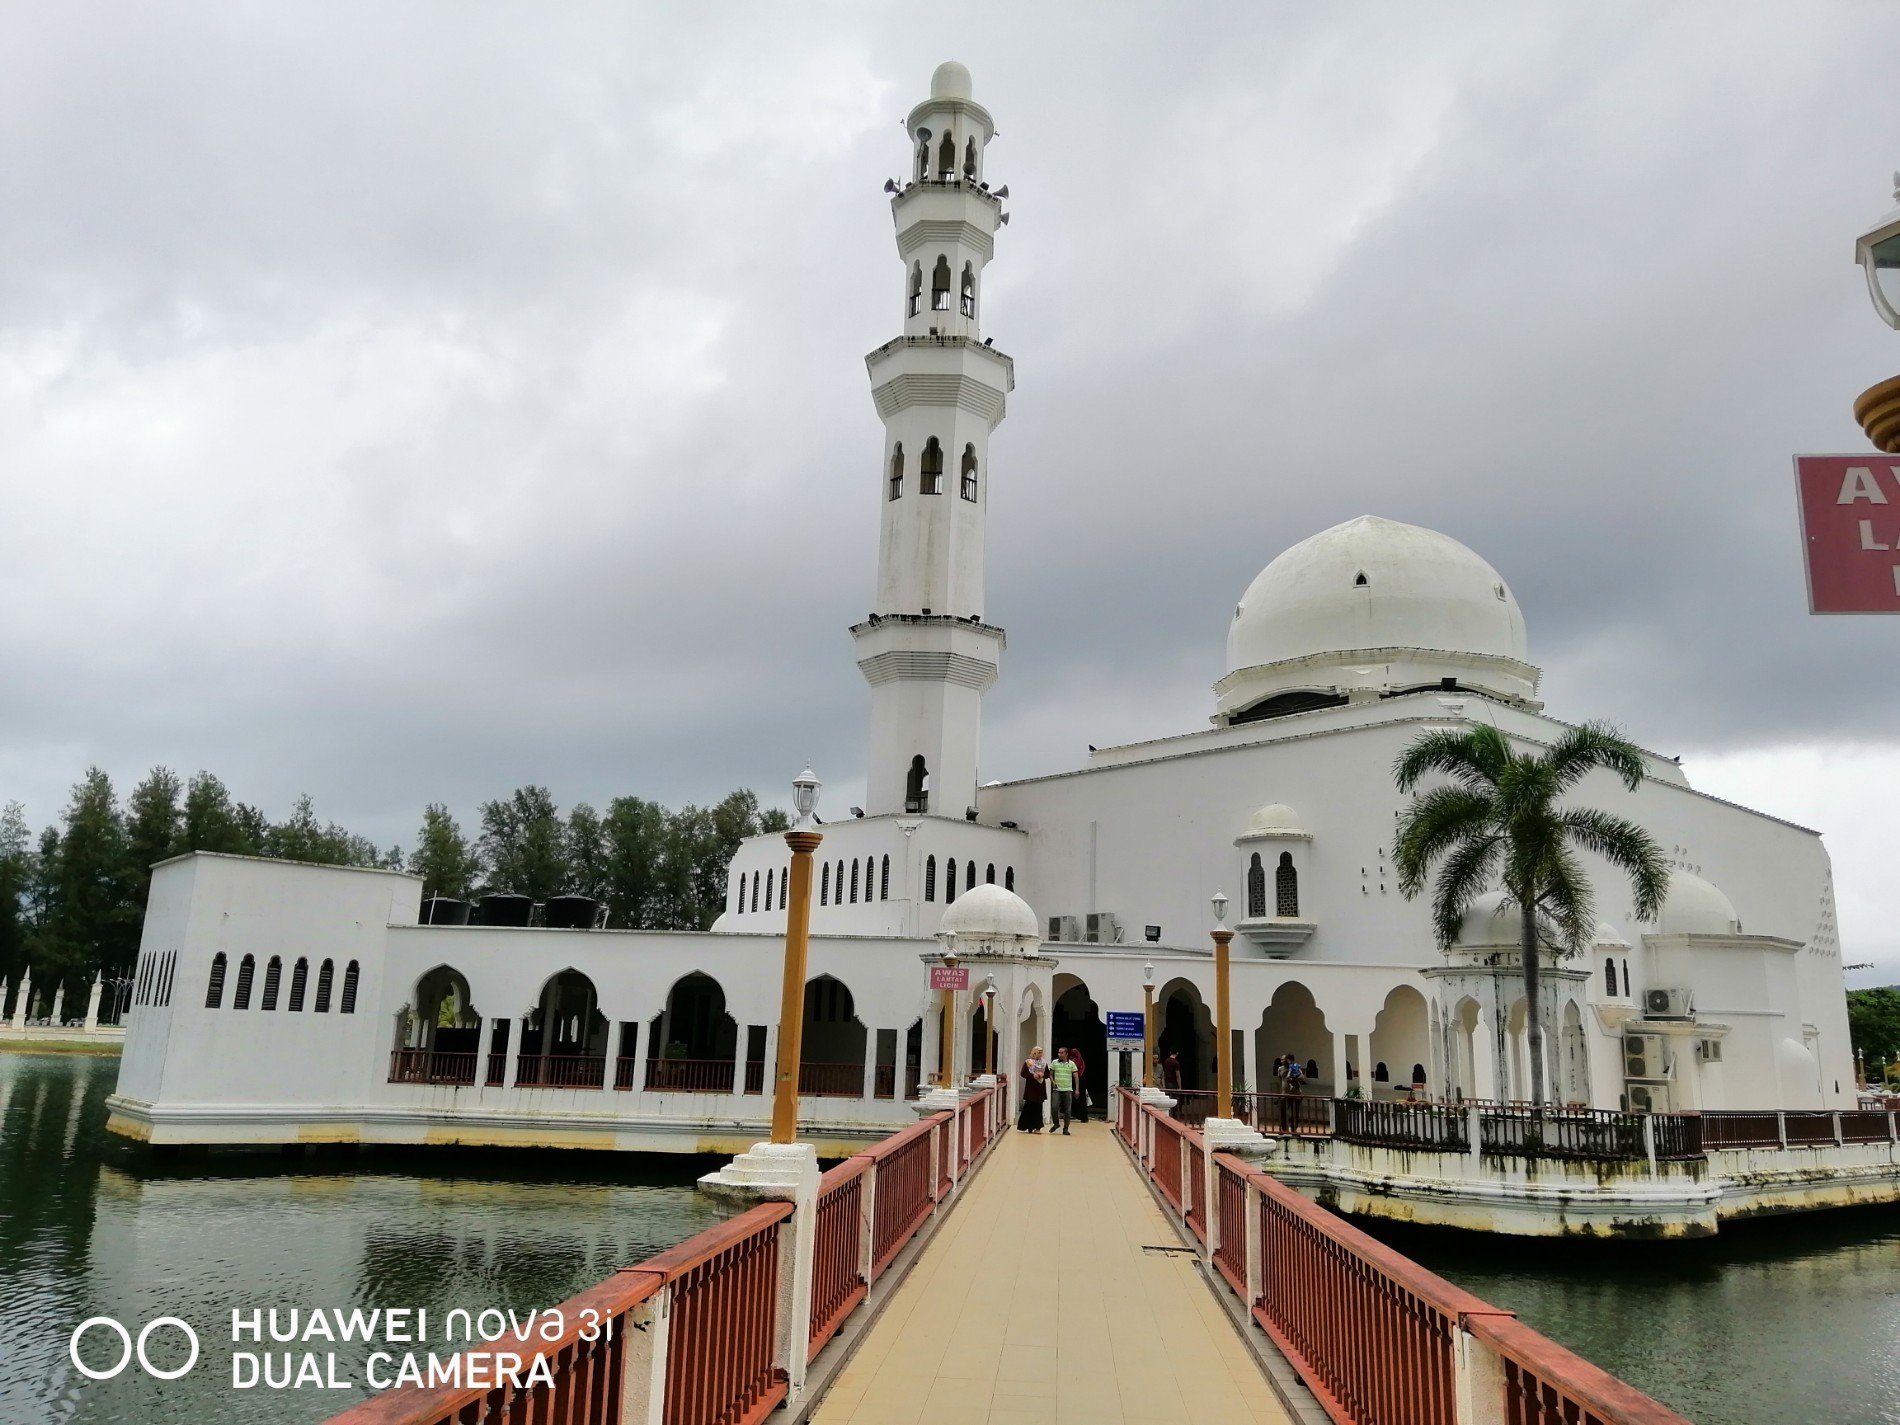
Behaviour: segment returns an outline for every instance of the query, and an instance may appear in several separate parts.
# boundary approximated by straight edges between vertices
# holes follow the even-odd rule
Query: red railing
[[[1804,1112],[1784,1112],[1781,1117],[1785,1125],[1788,1144],[1832,1144],[1835,1140],[1835,1126],[1834,1115],[1830,1112]]]
[[[1316,1094],[1235,1093],[1231,1097],[1235,1119],[1266,1133],[1285,1135],[1323,1136],[1331,1131],[1330,1107],[1333,1101]],[[1212,1091],[1184,1090],[1171,1096],[1177,1099],[1172,1115],[1180,1122],[1196,1129],[1213,1113],[1216,1096]]]
[[[605,1074],[605,1056],[553,1055],[520,1055],[517,1062],[516,1087],[537,1087],[598,1089],[603,1086]]]
[[[471,1086],[475,1083],[478,1054],[473,1052],[461,1053],[440,1053],[419,1049],[393,1051],[389,1079],[389,1083]]]
[[[1157,1114],[1152,1125],[1153,1177],[1163,1196],[1179,1211],[1183,1205],[1181,1199],[1181,1166],[1182,1136],[1185,1130],[1173,1122]]]
[[[1504,1419],[1507,1425],[1686,1425],[1678,1415],[1606,1372],[1552,1342],[1508,1314],[1496,1313],[1469,1318],[1465,1327],[1472,1336],[1490,1346],[1502,1359],[1504,1380]]]
[[[763,1093],[765,1078],[765,1065],[763,1060],[748,1060],[746,1065],[744,1093],[754,1095]]]
[[[491,1051],[488,1056],[486,1075],[486,1086],[503,1086],[505,1082],[507,1055],[505,1051],[497,1052]]]
[[[732,1060],[649,1059],[647,1063],[645,1087],[650,1091],[718,1093],[731,1093],[733,1089],[735,1066]]]
[[[805,1062],[800,1064],[798,1093],[802,1096],[862,1098],[863,1094],[864,1072],[862,1063]]]
[[[863,1155],[876,1162],[876,1185],[873,1204],[872,1276],[880,1275],[931,1212],[934,1200],[930,1172],[933,1123],[926,1120],[892,1137]]]
[[[1892,1116],[1884,1111],[1853,1110],[1840,1112],[1839,1116],[1841,1142],[1848,1143],[1881,1142],[1891,1141],[1893,1137]]]
[[[781,1224],[794,1211],[790,1203],[769,1202],[649,1260],[645,1267],[663,1270],[671,1287],[663,1410],[664,1425],[701,1425],[714,1421],[753,1425],[774,1410],[787,1394],[787,1373],[774,1362]]]
[[[871,1159],[856,1156],[828,1171],[821,1179],[816,1209],[808,1350],[814,1353],[823,1346],[865,1295],[869,1287],[861,1266],[861,1218],[865,1175]]]
[[[1247,1292],[1246,1271],[1246,1186],[1243,1174],[1235,1170],[1226,1158],[1217,1158],[1217,1245],[1213,1253],[1214,1264],[1231,1286],[1245,1298]]]
[[[1184,1130],[1180,1142],[1180,1151],[1185,1157],[1188,1171],[1187,1198],[1184,1215],[1185,1221],[1194,1234],[1204,1242],[1209,1239],[1205,1215],[1205,1171],[1206,1155],[1204,1143],[1200,1135],[1192,1130]]]
[[[896,1064],[879,1064],[875,1066],[873,1096],[877,1098],[894,1099],[896,1080]]]
[[[636,1083],[639,1061],[637,1057],[620,1056],[616,1058],[613,1088],[618,1091],[632,1091]]]

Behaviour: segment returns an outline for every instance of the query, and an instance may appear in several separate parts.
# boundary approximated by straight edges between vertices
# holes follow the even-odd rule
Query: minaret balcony
[[[1276,916],[1243,919],[1237,923],[1236,930],[1244,938],[1263,949],[1270,955],[1285,955],[1310,939],[1317,929],[1316,921]]]

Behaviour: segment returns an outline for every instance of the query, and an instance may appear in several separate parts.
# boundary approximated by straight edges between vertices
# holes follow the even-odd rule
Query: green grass
[[[123,1042],[107,1042],[7,1037],[0,1039],[0,1052],[35,1054],[85,1054],[107,1056],[121,1055]]]

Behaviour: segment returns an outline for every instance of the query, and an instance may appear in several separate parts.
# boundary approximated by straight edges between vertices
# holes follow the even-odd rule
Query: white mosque
[[[962,65],[945,63],[908,119],[913,165],[890,199],[902,269],[902,331],[866,361],[884,438],[865,491],[883,510],[874,611],[850,630],[872,699],[865,807],[847,819],[822,806],[801,1081],[807,1134],[845,1144],[902,1123],[937,1067],[940,1006],[926,975],[952,933],[979,974],[957,1010],[957,1069],[980,1071],[988,1036],[978,990],[993,989],[997,1063],[1013,1065],[1032,1044],[1080,1046],[1098,1099],[1122,1065],[1104,1051],[1104,1011],[1138,1011],[1152,986],[1163,1040],[1191,1087],[1213,1082],[1211,895],[1233,895],[1235,1077],[1258,1088],[1281,1053],[1304,1060],[1314,1089],[1339,1096],[1521,1099],[1530,1084],[1515,918],[1484,901],[1448,951],[1435,944],[1425,905],[1400,896],[1392,869],[1395,757],[1420,731],[1490,723],[1527,748],[1549,742],[1566,724],[1545,712],[1523,616],[1503,575],[1448,535],[1367,515],[1318,533],[1275,557],[1238,597],[1208,725],[1155,741],[1092,750],[1083,766],[1009,783],[981,782],[980,716],[1006,645],[984,597],[990,435],[1006,413],[1014,365],[981,334],[985,278],[1008,194],[986,168],[994,126]],[[193,853],[155,873],[112,1127],[155,1143],[466,1142],[735,1152],[756,1141],[768,1116],[790,854],[779,835],[745,843],[732,862],[727,909],[709,934],[594,931],[588,906],[480,907],[473,923],[425,923],[418,880],[398,874]],[[1828,858],[1817,833],[1695,791],[1676,761],[1652,754],[1641,790],[1586,781],[1578,797],[1638,819],[1671,854],[1671,893],[1656,923],[1636,920],[1615,872],[1592,863],[1603,920],[1586,955],[1548,961],[1541,1007],[1549,1083],[1565,1103],[1664,1110],[1852,1107],[1855,1094]]]

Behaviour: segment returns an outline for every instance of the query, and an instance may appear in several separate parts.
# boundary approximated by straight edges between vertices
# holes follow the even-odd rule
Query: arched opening
[[[1618,996],[1618,980],[1615,962],[1613,958],[1606,957],[1604,964],[1605,988],[1606,995],[1613,998]]]
[[[1165,1086],[1173,1080],[1184,1093],[1209,1093],[1215,1083],[1213,1018],[1197,987],[1185,978],[1166,982],[1157,996],[1157,1023],[1156,1049],[1159,1065],[1157,1080]],[[1170,1069],[1169,1059],[1176,1061]]]
[[[1386,1065],[1406,1066],[1430,1058],[1430,1034],[1429,1011],[1425,996],[1414,986],[1402,984],[1393,988],[1386,997],[1376,1018],[1366,1051],[1369,1057]],[[1382,1075],[1375,1072],[1375,1083],[1390,1084],[1389,1092],[1373,1091],[1373,1097],[1408,1096],[1407,1090],[1426,1091],[1423,1075],[1392,1082],[1390,1073]]]
[[[907,316],[912,317],[918,316],[922,308],[923,276],[920,261],[913,263],[909,285],[907,308]]]
[[[215,954],[211,965],[205,1002],[206,1009],[220,1009],[227,969],[227,959],[223,951]]]
[[[755,870],[751,875],[750,910],[755,913],[759,910],[759,898],[761,886],[761,877],[759,872]]]
[[[976,864],[973,859],[966,863],[966,872],[964,888],[966,892],[974,888],[976,881]]]
[[[1106,1034],[1102,1016],[1085,983],[1073,974],[1057,973],[1052,982],[1051,1043],[1047,1046],[1052,1057],[1057,1050],[1065,1047],[1080,1052],[1083,1059],[1082,1083],[1089,1102],[1099,1106],[1106,1105],[1109,1079]],[[1074,1107],[1075,1119],[1083,1122],[1086,1118],[1084,1096],[1078,1095]]]
[[[778,906],[779,910],[785,910],[787,906],[789,875],[789,868],[784,868],[784,872],[779,879],[779,899]]]
[[[1356,574],[1354,581],[1355,587],[1369,587],[1369,582],[1368,576],[1362,571]]]
[[[978,170],[977,148],[973,135],[966,140],[963,173],[965,178],[971,181],[976,181]]]
[[[765,874],[765,906],[768,912],[773,908],[776,868],[768,868]]]
[[[849,902],[854,905],[858,902],[860,867],[856,858],[852,859],[850,870]]]
[[[597,1089],[604,1087],[609,1022],[599,1008],[597,992],[589,976],[569,967],[549,978],[543,985],[536,1008],[526,1018],[517,1065],[516,1086]]]
[[[986,864],[985,879],[985,884],[994,884],[996,880],[996,869],[993,863]]]
[[[1487,1098],[1493,1096],[1495,1082],[1489,1036],[1482,1031],[1483,1017],[1479,1001],[1467,995],[1454,1007],[1449,1021],[1452,1059],[1447,1071],[1453,1082],[1448,1086],[1455,1100]]]
[[[890,858],[888,854],[882,856],[879,880],[879,901],[887,901],[889,897],[890,869]]]
[[[1506,1017],[1505,1066],[1508,1076],[1500,1074],[1499,1097],[1514,1101],[1529,1101],[1532,1092],[1528,1035],[1529,1017],[1527,1000],[1521,997],[1513,1002]],[[1545,1055],[1547,1065],[1552,1047],[1546,1034]],[[1547,1071],[1545,1077],[1547,1092],[1553,1081]]]
[[[298,957],[293,968],[287,1007],[290,1012],[303,1012],[308,984],[308,961],[306,957]]]
[[[958,893],[958,881],[957,877],[958,863],[954,858],[947,858],[945,864],[945,902],[954,902]]]
[[[1299,914],[1298,879],[1291,852],[1282,852],[1275,872],[1276,890],[1276,916],[1282,918],[1297,918]]]
[[[1335,1039],[1309,988],[1299,981],[1287,981],[1278,986],[1255,1032],[1255,1052],[1259,1087],[1266,1092],[1285,1092],[1296,1086],[1300,1093],[1328,1097],[1344,1088],[1333,1084]],[[1291,1086],[1284,1078],[1275,1081],[1272,1069],[1273,1060],[1287,1055],[1301,1064],[1306,1076],[1303,1082]]]
[[[950,309],[951,277],[951,269],[946,256],[940,254],[933,269],[932,278],[931,307],[933,311],[946,312]]]
[[[999,1080],[1007,1078],[1007,1065],[1001,1062],[1000,1034],[990,1025],[983,994],[972,995],[971,1007],[968,1018],[966,1042],[968,1046],[969,1061],[968,1074],[973,1077],[989,1072],[989,1056],[994,1056]]]
[[[938,438],[932,435],[927,441],[920,459],[920,492],[928,496],[942,493],[943,467],[943,453]]]
[[[1563,1097],[1566,1105],[1588,1107],[1591,1101],[1587,1038],[1578,1004],[1573,1000],[1566,1003],[1562,1026]]]
[[[1252,854],[1247,874],[1248,916],[1263,919],[1266,915],[1266,879],[1261,855],[1257,852]]]
[[[1009,890],[1013,892],[1015,888],[1014,883],[1014,873],[1013,866],[1008,866],[1005,870],[1005,889]]]
[[[888,499],[894,501],[901,498],[902,492],[904,458],[901,442],[895,445],[891,459],[888,484]]]
[[[925,867],[924,898],[925,902],[934,902],[936,894],[936,888],[937,866],[936,859],[933,854],[927,858]]]
[[[915,1100],[919,1095],[922,1072],[922,1037],[923,1023],[921,1017],[911,1024],[905,1036],[904,1100]]]
[[[920,131],[915,170],[916,181],[927,181],[929,174],[930,150],[928,131]]]
[[[807,981],[804,994],[804,1023],[799,1074],[799,1095],[856,1098],[863,1096],[868,1033],[856,1015],[853,997],[846,984],[831,975],[822,975]]]
[[[360,976],[359,962],[351,959],[346,968],[340,1002],[340,1013],[347,1015],[355,1013]]]
[[[920,814],[928,811],[929,773],[924,757],[920,754],[913,756],[906,778],[905,808],[907,813]]]
[[[820,905],[824,906],[829,904],[830,894],[830,863],[821,863],[821,886]]]
[[[314,1013],[328,1013],[331,1008],[334,977],[334,960],[326,958],[321,964],[318,974],[314,1006]]]
[[[422,975],[416,983],[410,1006],[397,1013],[397,1046],[391,1062],[389,1082],[468,1085],[475,1083],[477,1054],[480,1044],[482,1017],[473,1006],[468,981],[457,969],[441,964]]]
[[[737,1024],[727,1011],[723,989],[713,977],[697,971],[678,979],[669,992],[664,1010],[652,1020],[648,1043],[647,1090],[732,1093],[737,1042]]]
[[[280,956],[272,955],[267,963],[260,1005],[262,1011],[273,1011],[277,1009],[282,970],[282,961]]]
[[[974,319],[976,315],[975,277],[973,264],[966,262],[962,270],[960,281],[960,312],[964,317]]]
[[[966,445],[962,458],[961,471],[961,497],[968,502],[976,502],[978,498],[978,464],[973,443]]]
[[[938,167],[940,180],[947,182],[955,178],[957,154],[953,135],[947,132],[943,135],[939,149],[939,160]]]

